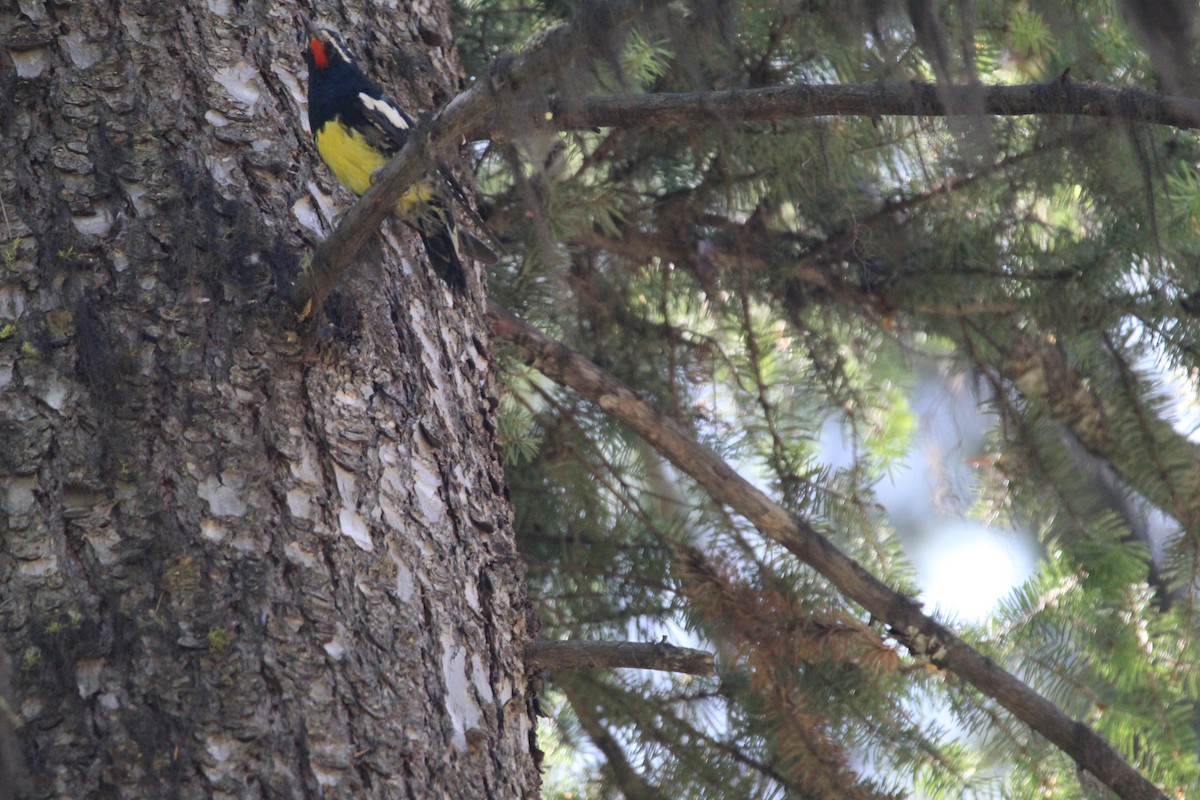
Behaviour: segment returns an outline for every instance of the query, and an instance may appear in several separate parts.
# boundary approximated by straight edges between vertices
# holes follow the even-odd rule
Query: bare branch
[[[612,0],[582,4],[575,21],[548,31],[517,55],[494,61],[486,77],[455,98],[412,132],[403,148],[378,172],[369,189],[343,218],[335,231],[317,248],[310,267],[302,272],[291,298],[302,320],[318,309],[366,241],[390,213],[399,197],[418,179],[439,149],[450,146],[500,105],[497,98],[525,90],[576,57],[602,46],[609,36],[658,7],[666,5],[666,0]]]
[[[705,651],[674,646],[665,642],[657,643],[570,640],[562,641],[541,640],[535,643],[532,649],[532,660],[536,668],[549,670],[583,668],[636,668],[708,676],[715,675],[713,654]]]
[[[702,485],[714,499],[732,508],[752,522],[765,535],[773,539],[825,577],[845,595],[891,627],[894,635],[916,654],[926,656],[934,666],[949,669],[987,695],[1063,751],[1126,800],[1166,800],[1161,792],[1086,724],[1072,720],[1055,705],[955,635],[950,629],[923,613],[917,603],[887,586],[842,552],[803,519],[794,517],[737,473],[708,448],[698,442],[677,423],[637,397],[632,390],[573,351],[550,338],[493,302],[487,308],[494,331],[517,346],[527,362],[558,383],[568,386],[597,403],[601,409],[629,426],[675,465]]]
[[[1092,82],[1055,81],[1049,83],[1002,86],[943,85],[927,83],[824,85],[804,84],[726,91],[559,98],[549,106],[554,118],[547,124],[558,130],[610,127],[656,126],[764,121],[825,116],[915,116],[922,117],[967,116],[981,112],[993,116],[1083,116],[1120,119],[1192,129],[1200,128],[1200,100],[1161,94],[1137,88],[1116,88]]]

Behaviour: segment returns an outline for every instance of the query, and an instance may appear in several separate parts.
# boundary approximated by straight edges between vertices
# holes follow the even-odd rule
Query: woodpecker
[[[365,75],[339,37],[330,30],[318,30],[309,35],[305,54],[308,70],[308,115],[310,127],[318,153],[340,182],[357,195],[363,195],[370,185],[372,177],[403,145],[414,124],[412,118],[387,98],[382,89]],[[396,204],[396,214],[419,233],[434,271],[453,289],[462,293],[466,287],[466,274],[459,256],[459,243],[453,220],[436,184],[426,177],[410,188]]]

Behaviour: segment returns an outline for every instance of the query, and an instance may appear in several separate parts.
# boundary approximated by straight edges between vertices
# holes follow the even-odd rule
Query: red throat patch
[[[325,48],[324,42],[315,37],[310,37],[310,47],[315,65],[321,69],[326,69],[329,65],[329,60]]]

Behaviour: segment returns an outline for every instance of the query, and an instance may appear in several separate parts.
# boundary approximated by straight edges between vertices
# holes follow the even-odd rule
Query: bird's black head
[[[309,33],[305,56],[308,68],[308,112],[310,127],[314,134],[328,121],[337,117],[348,125],[356,127],[368,124],[357,97],[362,94],[375,98],[382,96],[382,90],[363,73],[338,35],[334,31],[314,29]]]
[[[332,31],[322,29],[312,31],[309,36],[305,56],[311,80],[318,72],[335,71],[348,66],[355,66],[354,60],[338,35]]]

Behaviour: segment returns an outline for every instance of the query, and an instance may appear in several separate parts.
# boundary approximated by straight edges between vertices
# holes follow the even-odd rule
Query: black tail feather
[[[416,185],[397,203],[397,213],[420,234],[429,260],[435,272],[456,292],[463,293],[466,289],[466,274],[461,258],[460,242],[451,214],[432,184],[425,182]]]
[[[443,224],[424,226],[418,229],[431,265],[436,273],[457,293],[466,293],[466,274],[458,253],[456,232],[452,229],[453,223],[447,219]]]

